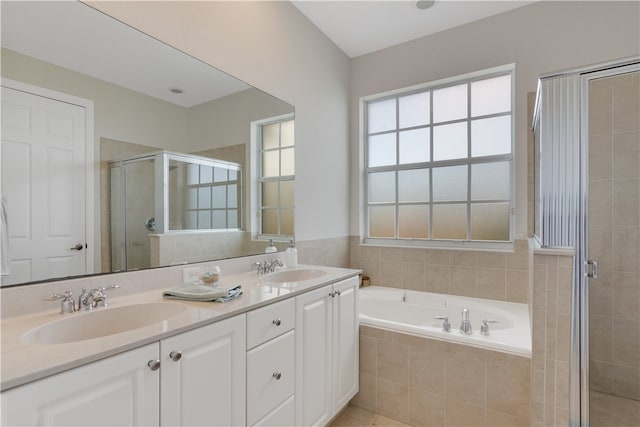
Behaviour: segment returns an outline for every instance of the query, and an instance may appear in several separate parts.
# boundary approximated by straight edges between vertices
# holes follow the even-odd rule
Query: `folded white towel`
[[[236,298],[242,294],[242,289],[240,284],[228,288],[218,286],[214,287],[195,282],[188,282],[163,292],[163,298],[193,301],[211,301],[226,302],[232,299]]]

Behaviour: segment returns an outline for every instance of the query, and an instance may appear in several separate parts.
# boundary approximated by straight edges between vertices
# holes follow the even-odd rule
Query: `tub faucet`
[[[471,323],[469,319],[469,309],[465,307],[462,311],[462,319],[460,327],[460,333],[467,335],[471,335],[472,333],[472,328]]]
[[[442,315],[438,315],[440,316],[435,316],[434,319],[443,321],[442,330],[444,332],[450,332],[450,328],[451,326],[449,321],[448,316]]]

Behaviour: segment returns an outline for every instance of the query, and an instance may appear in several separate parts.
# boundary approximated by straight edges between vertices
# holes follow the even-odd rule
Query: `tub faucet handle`
[[[440,316],[435,316],[434,319],[443,321],[442,327],[442,331],[445,332],[450,332],[450,328],[451,326],[449,321],[448,316],[442,316],[438,315]]]
[[[489,324],[491,324],[500,323],[496,320],[490,319],[483,319],[480,331],[481,335],[485,335],[486,336],[490,335],[490,331]]]
[[[469,309],[465,307],[462,311],[462,319],[460,327],[460,333],[464,334],[465,335],[471,335],[472,333],[472,328],[471,323],[469,317]]]

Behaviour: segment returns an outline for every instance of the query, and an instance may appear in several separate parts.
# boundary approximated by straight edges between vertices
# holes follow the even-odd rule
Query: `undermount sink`
[[[22,341],[27,344],[57,344],[88,340],[120,333],[140,328],[164,321],[182,313],[187,307],[177,303],[151,303],[149,304],[137,304],[112,308],[99,308],[89,313],[82,312],[69,315],[63,319],[54,321],[30,330],[22,336]]]
[[[284,270],[273,273],[263,276],[263,280],[270,282],[296,282],[314,279],[325,275],[326,271],[307,269],[293,269],[291,270]]]

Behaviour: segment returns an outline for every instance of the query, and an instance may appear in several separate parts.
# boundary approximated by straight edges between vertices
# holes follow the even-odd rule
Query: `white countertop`
[[[324,271],[327,273],[319,278],[296,282],[271,283],[252,272],[220,278],[220,286],[242,285],[244,295],[227,303],[209,302],[186,302],[163,298],[162,293],[166,287],[120,297],[109,296],[109,307],[94,310],[108,310],[115,307],[137,304],[166,302],[184,304],[187,308],[184,312],[164,321],[140,328],[99,338],[68,343],[43,345],[33,345],[22,343],[21,337],[32,329],[50,322],[74,316],[91,316],[91,312],[79,312],[68,314],[60,314],[59,303],[49,310],[7,318],[0,321],[1,339],[0,358],[1,364],[0,377],[1,381],[0,390],[4,390],[70,369],[201,326],[258,308],[265,305],[359,274],[360,270],[340,268],[300,265],[298,269],[305,268]]]

